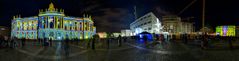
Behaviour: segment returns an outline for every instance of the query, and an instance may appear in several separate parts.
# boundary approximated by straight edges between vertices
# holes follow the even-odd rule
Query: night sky
[[[6,26],[10,27],[11,20],[13,16],[19,14],[23,17],[37,16],[38,14],[38,10],[40,9],[44,9],[48,8],[49,2],[53,2],[56,8],[60,9],[61,8],[65,10],[65,14],[68,16],[81,17],[85,13],[91,14],[94,20],[95,24],[97,28],[97,32],[103,32],[101,31],[112,32],[118,32],[122,29],[127,29],[129,28],[129,24],[134,21],[133,8],[135,6],[137,6],[137,10],[138,16],[142,16],[144,14],[149,12],[153,12],[159,17],[165,15],[177,15],[183,18],[192,17],[194,17],[194,20],[196,28],[197,31],[201,26],[201,11],[202,1],[198,0],[187,9],[182,14],[178,15],[179,12],[193,0],[0,0],[0,21],[1,19],[0,25],[2,26]],[[239,8],[238,4],[239,2],[235,0],[206,0],[206,26],[207,26],[212,28],[218,25],[239,25]]]

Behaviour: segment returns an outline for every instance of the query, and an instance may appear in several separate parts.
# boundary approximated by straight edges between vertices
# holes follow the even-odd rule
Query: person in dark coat
[[[186,34],[184,34],[183,38],[184,36],[184,43],[187,44],[188,40],[188,35]]]
[[[124,44],[127,40],[127,37],[125,37],[127,36],[123,37],[124,41]]]
[[[53,46],[52,45],[53,40],[51,38],[49,41],[49,46]]]
[[[122,38],[120,34],[118,37],[118,46],[121,47],[122,43]]]
[[[208,36],[205,32],[202,37],[202,48],[204,49],[208,47]]]
[[[110,44],[111,36],[108,36],[107,39],[106,44],[107,42],[107,49],[109,49]]]
[[[91,46],[92,44],[92,49],[95,50],[95,42],[96,38],[93,38],[92,42]]]
[[[172,35],[172,41],[175,41],[176,39],[176,35]]]
[[[70,41],[67,37],[67,39],[63,41],[65,42],[64,45],[65,43],[64,48],[66,57],[70,56],[69,55],[69,43]]]
[[[157,33],[155,36],[155,41],[159,41],[159,35]]]
[[[25,45],[25,43],[26,39],[24,38],[20,40],[22,41],[22,47],[26,46]]]
[[[14,41],[18,38],[14,37],[10,40],[9,39],[10,43],[9,46],[10,48],[14,48]]]
[[[91,40],[86,40],[84,39],[82,40],[87,42],[87,46],[85,47],[90,48],[91,48],[91,44],[93,39]],[[93,35],[93,37],[94,37],[94,36]]]
[[[4,42],[4,37],[2,36],[0,36],[0,46],[3,47],[5,43]]]
[[[145,44],[146,46],[147,42],[148,39],[146,35],[143,35],[144,44]]]
[[[91,42],[92,42],[91,44],[92,46],[91,47],[94,51],[95,49],[95,43],[99,38],[100,37],[96,34],[97,35],[93,35],[93,38]]]

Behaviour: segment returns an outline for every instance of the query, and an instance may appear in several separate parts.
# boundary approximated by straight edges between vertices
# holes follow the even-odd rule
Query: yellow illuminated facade
[[[49,8],[44,11],[45,10],[39,10],[39,15],[37,16],[21,18],[20,16],[14,16],[13,21],[12,19],[12,24],[11,37],[23,38],[30,39],[36,39],[41,38],[41,39],[45,38],[54,40],[63,39],[86,39],[91,37],[95,34],[96,30],[95,26],[93,25],[94,23],[90,15],[85,15],[82,17],[73,17],[65,16],[64,11],[63,9],[57,10],[59,9],[54,8],[54,6],[52,2],[49,6]]]

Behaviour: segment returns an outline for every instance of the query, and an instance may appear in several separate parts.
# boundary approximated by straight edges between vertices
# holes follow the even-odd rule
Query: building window
[[[151,30],[151,28],[148,28],[148,30]]]
[[[77,24],[78,25],[76,21],[75,23],[74,27],[75,25],[75,30],[78,30],[77,26],[78,28]]]
[[[149,21],[148,24],[149,24],[153,21]]]
[[[84,30],[82,28],[82,22],[80,22],[80,31]]]

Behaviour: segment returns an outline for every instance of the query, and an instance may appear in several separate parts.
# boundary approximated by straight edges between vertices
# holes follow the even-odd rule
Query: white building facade
[[[121,36],[126,36],[124,37],[132,36],[132,34],[131,30],[127,29],[125,30],[121,30]]]
[[[162,27],[161,22],[160,20],[162,20],[158,18],[151,12],[148,13],[144,15],[145,16],[140,17],[130,24],[130,28],[133,34],[134,35],[138,34],[142,32],[157,33],[155,34],[159,33],[163,33],[162,32],[163,25]]]

